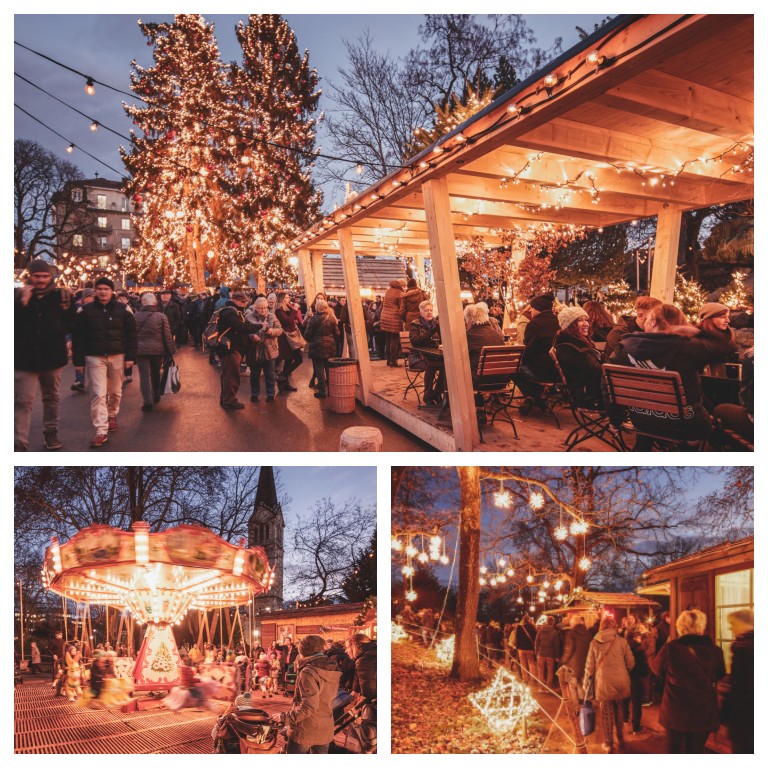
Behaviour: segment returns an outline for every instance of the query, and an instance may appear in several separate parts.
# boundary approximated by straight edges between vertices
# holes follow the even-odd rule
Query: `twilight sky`
[[[124,140],[102,127],[94,134],[88,129],[93,119],[127,137],[131,123],[121,108],[121,100],[128,97],[100,86],[94,96],[84,94],[84,79],[14,44],[14,72],[89,116],[83,117],[18,77],[14,77],[14,102],[64,137],[60,138],[28,116],[14,108],[14,137],[32,139],[79,166],[85,175],[116,179],[124,172],[117,148]],[[170,21],[171,15],[137,14],[68,14],[16,14],[14,18],[14,40],[77,70],[122,90],[129,91],[130,62],[134,58],[142,65],[150,65],[152,51],[141,34],[137,21]],[[296,34],[300,49],[309,48],[311,65],[317,68],[322,88],[337,79],[337,69],[347,61],[343,40],[355,41],[366,28],[371,30],[377,47],[399,58],[419,43],[418,27],[425,17],[421,15],[311,15],[287,13],[286,17]],[[605,14],[552,14],[527,16],[526,20],[537,36],[537,45],[548,49],[557,37],[562,37],[564,50],[578,42],[577,25],[589,31]],[[235,23],[248,14],[229,15],[205,14],[207,21],[213,21],[223,61],[239,59],[239,49],[234,33]],[[115,169],[111,170],[77,149],[70,155],[64,150],[70,141]],[[321,99],[321,108],[330,111],[333,104]],[[318,146],[324,145],[321,129]],[[332,206],[333,200],[326,200],[326,206]],[[330,151],[330,144],[326,143],[323,149]]]

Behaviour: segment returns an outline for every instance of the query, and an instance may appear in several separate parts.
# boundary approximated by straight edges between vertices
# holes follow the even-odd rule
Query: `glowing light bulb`
[[[74,144],[70,143],[68,147],[66,149],[67,153],[72,153],[74,149]]]
[[[544,495],[539,491],[533,491],[529,496],[529,503],[532,509],[539,510],[543,508],[545,501]]]
[[[544,83],[546,87],[551,88],[555,86],[558,82],[558,76],[554,73],[550,73],[544,77]]]
[[[391,543],[391,547],[393,551],[401,552],[403,549],[403,543],[396,537],[392,537]]]
[[[534,580],[534,578],[532,574],[528,574],[526,577],[526,579],[527,583],[531,584]]]
[[[405,551],[407,556],[412,557],[416,556],[418,553],[418,549],[414,546],[412,544],[408,544],[410,545],[407,545]]]
[[[85,89],[84,87],[85,92],[89,95],[93,95],[95,92],[95,87],[93,79],[89,77],[86,82]]]
[[[494,502],[496,506],[506,508],[510,508],[512,500],[511,493],[507,490],[498,490],[494,495]]]
[[[99,125],[98,121],[93,121],[90,126],[90,130],[93,132],[97,131],[99,127]]]
[[[561,525],[556,527],[554,531],[554,536],[557,540],[562,541],[566,539],[568,535],[568,529]]]
[[[578,565],[581,570],[585,571],[589,569],[592,565],[592,561],[588,557],[584,556],[578,561]]]

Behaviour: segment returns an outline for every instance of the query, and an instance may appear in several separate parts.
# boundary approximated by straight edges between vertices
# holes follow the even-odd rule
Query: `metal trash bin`
[[[358,380],[358,360],[351,358],[332,358],[327,361],[328,375],[328,383],[330,407],[333,412],[343,414],[354,412],[356,405],[355,400],[356,388]]]

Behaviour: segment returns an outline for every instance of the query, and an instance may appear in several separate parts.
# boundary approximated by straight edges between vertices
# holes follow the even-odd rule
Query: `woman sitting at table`
[[[465,307],[464,312],[465,323],[467,330],[467,339],[471,372],[474,386],[476,383],[476,377],[481,351],[486,346],[496,346],[504,344],[503,334],[497,322],[490,318],[487,305],[482,302],[478,304],[470,304]],[[475,394],[475,402],[480,423],[485,423],[484,400],[482,394]]]
[[[439,320],[434,315],[434,310],[432,302],[425,300],[419,304],[419,317],[411,321],[409,325],[409,334],[412,350],[408,360],[409,370],[424,371],[424,403],[429,406],[437,406],[441,398],[444,386],[443,378],[443,367],[437,362],[420,354],[418,349],[432,349],[437,348],[440,342]]]
[[[699,370],[705,365],[726,360],[735,350],[734,342],[720,334],[714,335],[688,324],[682,312],[675,305],[664,304],[651,310],[644,324],[645,332],[626,334],[608,362],[612,364],[627,365],[649,369],[678,371],[686,398],[685,432],[687,440],[694,441],[705,439],[711,430],[712,420],[703,402]],[[633,415],[633,422],[647,422],[649,428],[663,434],[668,421],[663,415],[656,416],[646,412]],[[638,437],[637,451],[650,449],[648,441]]]
[[[597,410],[602,409],[601,385],[602,371],[600,355],[589,335],[590,321],[587,312],[579,306],[563,308],[558,314],[557,318],[561,329],[554,339],[554,347],[556,356],[574,405],[581,408]]]

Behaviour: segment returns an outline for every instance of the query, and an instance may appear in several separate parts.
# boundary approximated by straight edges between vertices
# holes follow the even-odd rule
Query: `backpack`
[[[206,348],[216,348],[220,340],[220,333],[218,327],[219,316],[223,308],[214,310],[203,332],[203,343]]]

